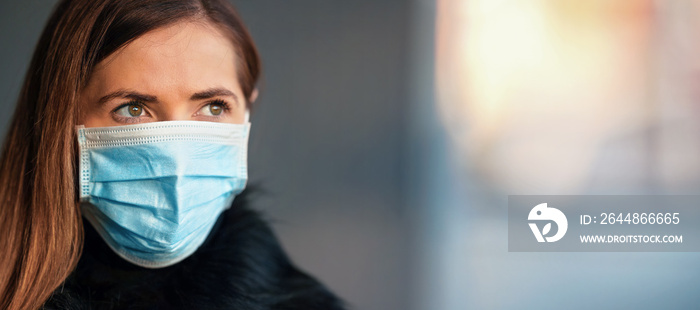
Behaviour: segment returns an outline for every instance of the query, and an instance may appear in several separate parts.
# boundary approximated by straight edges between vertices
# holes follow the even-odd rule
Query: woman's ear
[[[255,88],[251,93],[250,97],[248,98],[248,102],[251,104],[255,102],[257,100],[258,96],[259,93],[257,88]]]

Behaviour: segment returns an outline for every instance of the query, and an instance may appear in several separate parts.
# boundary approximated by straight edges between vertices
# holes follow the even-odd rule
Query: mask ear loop
[[[247,123],[249,122],[250,114],[250,110],[248,109],[246,109],[244,118],[244,122]]]

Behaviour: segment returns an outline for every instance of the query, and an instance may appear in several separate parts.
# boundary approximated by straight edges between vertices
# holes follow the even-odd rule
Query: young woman
[[[246,208],[248,112],[257,95],[256,84],[261,67],[253,41],[232,7],[224,0],[63,0],[57,6],[40,39],[30,65],[0,160],[0,308],[5,309],[342,309],[342,303],[321,284],[292,265],[269,228],[256,213]]]

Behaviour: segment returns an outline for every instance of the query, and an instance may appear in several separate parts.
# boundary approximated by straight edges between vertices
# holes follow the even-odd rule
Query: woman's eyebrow
[[[118,90],[102,97],[98,101],[98,103],[103,104],[110,100],[117,98],[131,99],[136,101],[150,103],[157,102],[157,97],[155,96],[139,93],[135,91],[127,90]],[[190,100],[200,100],[207,99],[219,96],[228,96],[233,97],[236,102],[238,102],[237,96],[231,91],[227,89],[223,88],[212,88],[193,94],[190,98]]]
[[[219,96],[228,96],[233,97],[236,102],[238,102],[238,99],[236,95],[231,91],[225,88],[211,88],[204,91],[198,92],[194,94],[190,97],[190,100],[200,100],[207,99]]]
[[[141,102],[145,102],[152,103],[157,101],[157,97],[149,95],[139,93],[134,91],[126,90],[119,90],[114,92],[113,92],[102,97],[98,100],[98,104],[103,104],[112,99],[116,98],[120,98],[129,99]]]

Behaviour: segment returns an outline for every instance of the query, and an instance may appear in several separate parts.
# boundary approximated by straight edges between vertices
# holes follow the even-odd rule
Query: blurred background
[[[293,260],[346,300],[355,309],[586,309],[590,308],[691,309],[700,308],[700,253],[508,253],[507,248],[507,195],[522,194],[700,194],[700,56],[700,1],[602,0],[366,0],[344,1],[310,0],[234,0],[235,4],[255,39],[263,59],[264,72],[259,101],[253,112],[250,154],[250,183],[260,187],[255,206],[264,212]],[[0,2],[0,131],[4,135],[35,44],[55,0],[29,0]]]

